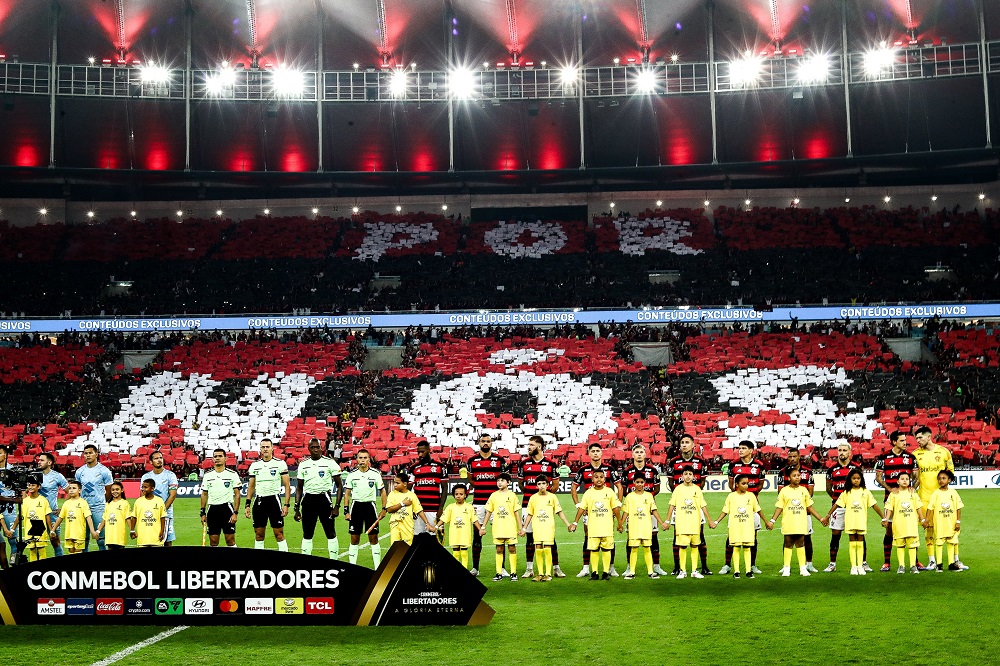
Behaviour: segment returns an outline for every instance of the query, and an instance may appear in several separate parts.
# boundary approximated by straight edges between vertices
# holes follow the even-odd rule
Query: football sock
[[[861,559],[862,564],[867,562],[867,543],[866,539],[863,534],[861,543],[862,545],[862,561]]]
[[[747,573],[751,571],[752,563],[752,555],[750,549],[746,547],[742,548],[743,552],[745,569],[744,568],[744,573]]]
[[[283,552],[288,552],[288,547],[287,540],[284,540],[277,542],[277,547],[278,551]]]
[[[313,544],[313,539],[302,539],[301,547],[301,551],[303,554],[310,555],[312,554]]]
[[[672,547],[674,563],[674,569],[679,571],[680,567],[680,563],[679,559],[680,555],[680,548],[675,542]]]
[[[681,572],[685,572],[687,568],[687,559],[689,547],[682,547],[680,550],[680,568]]]
[[[935,558],[935,544],[933,538],[926,538],[925,542],[928,558],[931,559]]]
[[[373,568],[377,569],[381,561],[381,546],[378,544],[372,544],[371,548],[373,560]]]
[[[728,539],[727,539],[725,551],[725,563],[727,566],[731,565],[732,558],[733,552],[733,547],[730,543]]]
[[[585,534],[584,538],[583,559],[583,566],[589,566],[591,562],[591,551],[587,549],[587,541],[589,540]]]
[[[750,548],[751,555],[751,559],[752,565],[756,563],[758,547],[756,541]]]
[[[504,557],[502,553],[498,553],[495,557],[496,574],[500,574],[503,568],[504,561]]]
[[[701,568],[706,569],[708,568],[707,561],[707,544],[702,536],[702,540],[698,547],[698,551],[700,558],[701,564]]]
[[[800,568],[806,566],[806,557],[805,552],[803,548],[796,548],[796,554],[798,562]]]
[[[653,568],[654,564],[653,559],[653,554],[650,548],[643,548],[644,557],[646,566],[646,573],[648,574],[653,572]],[[634,563],[633,564],[633,573],[635,572]]]
[[[897,555],[898,565],[902,567],[906,567],[906,553],[907,549],[904,545],[897,548]]]
[[[327,539],[329,558],[339,558],[339,541],[337,537],[331,539]]]
[[[558,566],[559,562],[557,543],[553,543],[551,547],[551,562],[554,566]]]
[[[741,556],[743,549],[742,547],[734,547],[734,557],[732,565],[731,565],[734,573],[740,573],[740,568]]]
[[[509,555],[510,569],[510,573],[514,576],[517,572],[517,553],[510,553]]]
[[[529,531],[526,535],[526,561],[531,563],[534,559],[536,548],[533,538],[533,533]]]
[[[783,548],[783,560],[784,564],[783,565],[785,569],[790,568],[791,561],[792,557],[792,549],[787,547]]]
[[[658,537],[658,533],[654,531],[652,535],[651,548],[651,556],[653,561],[655,565],[660,565],[660,549]]]
[[[358,557],[359,545],[350,544],[348,552],[349,558],[349,562],[352,564],[357,564]]]
[[[813,559],[813,545],[811,535],[806,535],[804,543],[805,543],[805,555],[806,561],[811,563]]]
[[[254,549],[264,549],[265,547],[264,541],[262,540],[259,541],[255,540],[254,545]]]
[[[949,565],[954,563],[957,559],[956,552],[956,545],[949,543],[947,546],[948,557],[948,561]]]
[[[626,548],[626,560],[630,568],[634,571],[634,567],[632,567],[632,554],[636,549],[627,545]]]
[[[614,564],[615,557],[616,553],[616,548],[614,545],[610,551],[610,563],[608,569],[609,570]]]
[[[917,566],[917,555],[918,549],[916,545],[908,547],[910,558],[911,566]]]
[[[608,573],[611,567],[613,559],[613,551],[605,550],[601,551],[603,566],[603,572]]]
[[[938,565],[943,564],[943,558],[942,560],[943,550],[943,542],[937,544],[935,549],[936,561]]]
[[[458,551],[460,560],[463,566],[468,570],[469,564],[469,553],[468,549],[462,549]]]
[[[473,568],[478,569],[480,564],[482,548],[482,538],[475,529],[474,529],[472,550]]]
[[[638,555],[638,548],[630,548],[629,561],[629,568],[632,572],[634,574],[636,570]]]
[[[959,551],[959,544],[955,543],[957,544],[954,544],[954,552],[955,560],[953,561],[958,561],[960,560]]]
[[[830,561],[832,564],[836,564],[837,556],[839,551],[839,547],[841,539],[842,533],[835,533],[831,535],[831,540],[829,552],[830,554]]]

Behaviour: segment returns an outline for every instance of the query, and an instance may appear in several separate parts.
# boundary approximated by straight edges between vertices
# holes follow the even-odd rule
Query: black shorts
[[[303,538],[312,539],[315,531],[317,519],[321,524],[328,539],[336,537],[335,520],[330,516],[333,504],[329,493],[304,494],[302,501],[301,511]]]
[[[267,527],[269,521],[272,528],[283,528],[284,524],[284,518],[282,515],[282,501],[279,495],[274,496],[254,497],[252,505],[252,518],[254,529]]]
[[[349,522],[349,534],[354,535],[360,535],[366,533],[370,526],[375,525],[369,534],[378,534],[378,518],[374,502],[353,502],[350,509],[351,518]]]
[[[236,528],[236,524],[230,522],[231,517],[236,513],[231,503],[212,505],[207,508],[207,524],[209,535],[230,534],[235,534]]]

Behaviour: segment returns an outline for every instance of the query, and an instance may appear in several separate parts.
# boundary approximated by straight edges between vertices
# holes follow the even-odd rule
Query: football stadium
[[[7,664],[274,663],[687,663],[983,663],[996,648],[1000,472],[1000,160],[991,140],[1000,127],[1000,5],[983,0],[0,0],[0,644]]]

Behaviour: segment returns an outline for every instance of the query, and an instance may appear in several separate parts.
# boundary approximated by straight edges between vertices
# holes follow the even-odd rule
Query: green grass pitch
[[[561,565],[569,577],[543,584],[526,581],[493,583],[494,560],[492,551],[484,549],[481,578],[490,588],[485,600],[497,610],[492,624],[484,628],[257,628],[191,627],[123,659],[120,664],[219,664],[228,663],[317,664],[521,664],[726,663],[978,663],[988,662],[1000,642],[994,623],[1000,608],[996,592],[1000,528],[992,518],[1000,513],[1000,493],[987,490],[965,491],[961,557],[972,569],[963,573],[880,574],[883,530],[872,512],[869,527],[869,562],[877,571],[865,577],[850,577],[845,535],[836,573],[781,579],[781,528],[762,533],[758,565],[766,572],[752,581],[717,575],[702,580],[662,578],[594,582],[573,577],[580,570],[582,534],[558,530]],[[163,629],[96,626],[65,628],[34,626],[0,627],[5,664],[90,664],[158,633]],[[176,504],[178,544],[201,544],[198,501],[184,498]],[[717,572],[724,560],[725,525],[707,532],[710,567]],[[816,525],[814,564],[821,569],[828,563],[829,530]],[[249,521],[241,518],[236,543],[250,548],[253,537]],[[670,534],[661,534],[664,569],[671,569]],[[287,531],[292,549],[300,544],[300,526],[289,520]],[[725,495],[707,494],[712,518],[718,514]],[[619,534],[616,566],[622,572],[625,564],[623,536]],[[346,522],[337,523],[342,552],[347,550]],[[775,493],[761,495],[766,515],[771,515]],[[817,510],[823,513],[830,507],[828,498],[818,497]],[[370,551],[363,549],[360,564],[371,564]],[[566,512],[573,510],[568,496],[560,496]],[[315,555],[326,540],[317,532]],[[521,544],[518,567],[523,572],[524,548]],[[666,498],[660,497],[660,512],[665,516]]]

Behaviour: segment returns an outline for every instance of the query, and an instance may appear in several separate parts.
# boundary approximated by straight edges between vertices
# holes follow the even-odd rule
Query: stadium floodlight
[[[845,203],[850,203],[851,200],[850,197],[845,197]]]
[[[979,193],[978,197],[980,201],[981,201],[985,200],[986,196],[986,194],[984,193]]]
[[[94,211],[90,210],[92,211],[87,211],[86,215],[89,219],[93,219],[95,215]]]
[[[88,63],[90,66],[94,66],[96,62],[96,58],[92,56],[87,58]]]
[[[442,211],[447,211],[448,209],[448,205],[446,204],[442,204],[442,208],[441,206]]]
[[[654,70],[649,68],[643,68],[635,75],[634,83],[636,92],[640,94],[648,94],[653,93],[656,89],[657,78]]]
[[[891,196],[887,194],[888,195],[885,195],[883,199],[884,203],[888,204],[891,200]]]
[[[657,207],[658,208],[662,206],[663,205],[663,201],[661,200],[657,200],[655,203]]]
[[[804,85],[813,85],[825,83],[829,76],[831,65],[829,56],[825,54],[815,54],[805,58],[801,61],[797,70],[797,78],[799,82]]]
[[[312,214],[316,215],[317,214],[319,213],[319,209],[317,207],[313,207],[311,210]]]
[[[881,78],[883,74],[892,68],[896,59],[895,49],[889,46],[886,42],[882,42],[877,48],[865,52],[863,56],[863,69],[866,76],[874,79]]]
[[[475,94],[476,82],[475,76],[471,70],[464,68],[457,68],[450,71],[448,77],[449,91],[453,98],[460,99],[469,99]]]
[[[395,98],[401,98],[405,96],[407,85],[407,72],[403,69],[397,69],[390,75],[389,86],[390,95]]]
[[[800,202],[800,199],[797,197],[793,199],[792,203],[797,206]]]
[[[616,203],[612,201],[609,205],[612,210],[616,207]]]
[[[39,209],[39,214],[43,216],[47,215],[48,211],[46,207],[45,209],[44,207]]]
[[[183,211],[181,210],[177,210],[176,212],[176,216],[178,217],[182,217],[183,215]]]
[[[263,209],[263,213],[265,216],[269,216],[270,214],[270,210],[269,208],[265,208]]]
[[[218,208],[215,212],[216,216],[221,217],[223,214],[223,210],[219,209]]]
[[[734,60],[729,63],[729,68],[730,84],[732,88],[746,88],[755,85],[758,81],[761,75],[763,68],[763,58],[749,54],[744,57]]]
[[[402,207],[401,205],[397,205],[395,208],[396,212],[398,213],[402,211]]]
[[[931,196],[931,200],[932,202],[936,202],[938,198],[936,194]]]
[[[679,55],[675,53],[670,55],[670,59],[673,64],[674,64],[678,63],[679,59]]]
[[[166,67],[155,65],[145,65],[140,69],[142,82],[149,84],[165,84],[169,82],[170,72]]]
[[[282,65],[271,72],[271,81],[273,93],[279,97],[300,97],[305,89],[305,83],[303,71],[292,69]]]
[[[752,203],[752,200],[748,198],[746,200],[745,198],[744,204],[749,207]]]
[[[578,67],[571,65],[560,67],[560,82],[565,86],[575,85],[577,83],[580,73]]]
[[[708,208],[710,205],[710,200],[707,200],[707,199],[703,202],[704,206],[704,207]]]
[[[137,215],[137,211],[133,210],[130,212],[130,216],[132,217],[136,217]]]
[[[205,77],[205,84],[207,92],[211,95],[216,96],[223,94],[228,89],[232,89],[236,82],[236,74],[235,70],[231,68],[227,62],[223,62],[219,69]]]
[[[360,210],[358,206],[354,206],[352,209],[352,213],[354,214],[358,214]]]

